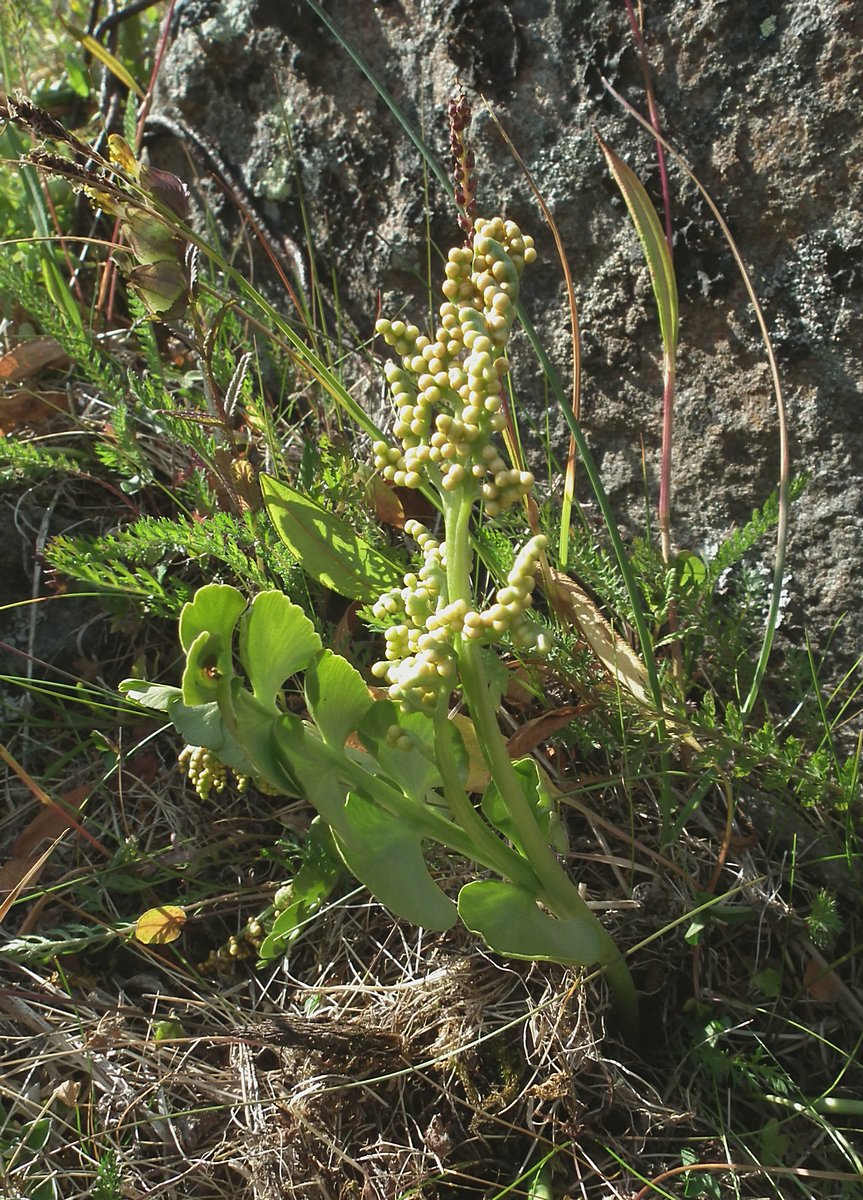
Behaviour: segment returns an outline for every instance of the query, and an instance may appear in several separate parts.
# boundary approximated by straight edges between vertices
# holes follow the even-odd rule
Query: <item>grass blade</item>
[[[649,269],[658,312],[663,343],[666,359],[674,361],[678,334],[678,300],[675,274],[668,245],[655,209],[644,188],[634,173],[602,140],[598,139],[612,174],[623,196],[643,248]]]
[[[95,38],[74,26],[58,14],[57,18],[70,35],[89,53],[107,69],[121,84],[132,92],[141,100],[145,100],[145,92],[121,62]]]

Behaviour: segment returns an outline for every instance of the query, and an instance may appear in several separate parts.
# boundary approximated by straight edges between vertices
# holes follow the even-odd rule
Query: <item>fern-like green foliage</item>
[[[154,374],[129,372],[127,380],[128,391],[135,403],[137,419],[168,445],[173,445],[184,458],[192,454],[204,461],[209,461],[216,446],[213,423],[201,404],[201,382],[197,374],[185,379],[182,387],[168,388],[160,377]]]
[[[765,502],[761,508],[754,509],[751,520],[739,529],[735,529],[720,545],[717,551],[708,564],[708,578],[711,586],[725,570],[739,562],[757,543],[761,537],[777,524],[779,517],[779,499],[778,492],[774,492]],[[790,501],[794,501],[802,494],[808,482],[808,476],[802,473],[793,479],[790,486]]]
[[[106,430],[103,438],[95,443],[93,451],[97,460],[119,479],[119,485],[124,492],[133,493],[154,480],[153,471],[139,442],[134,417],[127,402],[123,401],[114,406],[111,413],[110,430]]]
[[[838,909],[836,897],[825,889],[821,888],[813,898],[810,912],[806,918],[806,924],[812,941],[821,949],[828,949],[843,931],[844,923]]]
[[[761,508],[753,510],[752,518],[744,525],[730,534],[698,572],[683,569],[682,561],[666,568],[652,543],[644,538],[633,538],[630,554],[651,619],[661,623],[666,619],[669,603],[673,599],[684,612],[702,607],[711,595],[721,574],[738,563],[779,520],[779,493],[773,493]],[[571,544],[571,568],[573,575],[621,618],[631,621],[630,604],[617,567],[608,553],[590,534],[583,530],[574,532]],[[792,501],[799,497],[808,482],[808,476],[800,475],[791,483],[790,496]]]
[[[102,537],[56,537],[46,546],[45,556],[54,570],[100,591],[134,599],[157,616],[176,616],[201,580],[201,570],[253,590],[267,589],[276,582],[290,595],[302,590],[302,569],[278,541],[264,516],[248,513],[244,521],[224,512],[199,521],[186,518],[141,518],[122,530]],[[197,565],[194,581],[187,582],[182,573],[191,562]],[[213,573],[214,563],[223,568]]]
[[[584,530],[574,530],[570,541],[568,570],[581,586],[595,595],[609,612],[620,619],[630,621],[632,616],[630,600],[618,567],[612,557],[593,535]]]
[[[0,439],[0,484],[23,480],[35,481],[57,472],[77,476],[87,470],[82,458],[73,453],[60,451],[49,444],[20,441],[7,437]]]
[[[14,250],[0,250],[0,292],[13,296],[39,327],[41,333],[56,340],[84,377],[98,388],[100,399],[109,404],[119,404],[124,400],[125,390],[125,376],[112,361],[98,338],[82,329],[70,326],[56,306],[51,303],[41,273],[28,267]]]

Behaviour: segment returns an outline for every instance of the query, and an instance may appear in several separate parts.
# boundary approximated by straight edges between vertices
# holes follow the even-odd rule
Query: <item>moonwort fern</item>
[[[501,384],[522,269],[536,258],[532,242],[512,221],[475,220],[470,244],[449,251],[439,325],[432,339],[404,321],[378,320],[377,331],[398,356],[385,370],[396,410],[392,441],[374,441],[375,468],[397,487],[434,491],[443,519],[441,532],[409,519],[404,531],[419,547],[422,566],[404,574],[332,514],[274,478],[260,480],[270,516],[287,544],[312,546],[305,568],[345,594],[366,601],[384,629],[384,657],[371,668],[387,698],[379,699],[349,661],[326,648],[306,615],[281,592],[262,590],[250,605],[237,589],[210,583],[180,613],[180,637],[187,661],[180,688],[127,680],[122,690],[146,706],[164,711],[190,746],[203,746],[230,768],[285,794],[307,798],[330,828],[345,864],[391,911],[430,930],[447,930],[458,918],[495,950],[514,956],[603,967],[623,1026],[634,1036],[638,1025],[637,999],[625,960],[559,860],[553,808],[533,759],[512,761],[497,722],[499,647],[510,644],[542,657],[550,650],[547,632],[531,613],[536,579],[543,567],[547,538],[534,533],[516,553],[504,584],[489,598],[477,566],[473,531],[529,498],[535,480],[529,472],[505,464],[497,440],[505,425]],[[464,884],[455,902],[432,876],[424,858],[428,842],[436,842],[492,873]],[[465,741],[450,712],[452,692],[461,692],[489,780],[479,805],[472,800]],[[283,687],[291,676],[302,676],[308,721],[283,706]]]

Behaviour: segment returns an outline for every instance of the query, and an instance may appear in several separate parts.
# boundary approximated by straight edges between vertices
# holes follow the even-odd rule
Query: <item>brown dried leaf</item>
[[[630,646],[612,627],[588,595],[570,578],[557,571],[550,571],[554,586],[550,599],[558,613],[576,625],[599,660],[614,680],[637,700],[646,705],[653,705],[646,667]]]
[[[514,759],[522,757],[544,742],[558,730],[570,724],[574,717],[585,711],[586,706],[567,705],[550,711],[525,723],[507,740],[507,748],[510,755]]]
[[[466,716],[462,714],[456,714],[450,718],[457,727],[462,738],[468,757],[468,775],[465,787],[468,793],[479,793],[484,791],[489,782],[490,776],[472,721]]]
[[[334,632],[332,646],[334,652],[350,659],[351,642],[354,634],[361,625],[358,613],[362,605],[360,601],[352,601],[347,607],[343,613]]]
[[[427,523],[435,517],[437,511],[427,497],[420,490],[403,487],[394,487],[393,490],[404,511],[405,519],[412,519]]]
[[[180,263],[165,259],[135,267],[125,272],[128,282],[137,292],[151,319],[166,320],[175,320],[185,313],[190,301],[188,280]]]
[[[0,923],[4,920],[24,889],[39,878],[43,869],[63,835],[61,833],[45,850],[42,854],[25,859],[13,858],[0,868]],[[42,901],[46,900],[47,894],[35,903],[29,915],[21,924],[19,933],[30,932],[32,915],[40,910]]]
[[[531,684],[530,677],[527,671],[523,667],[518,667],[510,673],[505,693],[505,697],[508,707],[524,711],[537,701],[538,695],[535,689]]]
[[[366,491],[374,508],[377,518],[381,523],[397,529],[403,529],[406,518],[403,505],[395,489],[382,478],[379,474],[375,473],[367,480]]]
[[[236,459],[230,464],[231,476],[235,489],[241,512],[251,511],[255,512],[260,511],[262,504],[261,492],[254,466],[246,459]]]
[[[48,366],[58,367],[67,365],[69,360],[65,350],[55,339],[48,337],[39,337],[23,341],[0,358],[0,380],[10,383],[15,383],[29,378]]]
[[[9,859],[0,866],[0,896],[11,891],[25,880],[28,872],[33,868],[39,856],[18,857],[16,856]]]
[[[80,1081],[75,1081],[67,1079],[63,1081],[55,1087],[51,1097],[52,1101],[59,1101],[68,1107],[74,1107],[77,1103],[81,1090],[82,1085]]]
[[[69,397],[66,392],[52,391],[31,392],[21,390],[6,396],[0,396],[0,434],[6,435],[22,424],[37,424],[50,419],[59,412],[69,412]]]
[[[836,1003],[843,989],[840,981],[834,971],[826,970],[823,964],[814,958],[810,958],[804,970],[804,983],[809,996],[818,1003],[832,1005]]]
[[[82,785],[65,794],[58,803],[45,804],[20,834],[13,847],[13,857],[27,859],[36,855],[44,843],[52,841],[68,828],[78,826],[71,814],[77,812],[92,790],[91,785]]]

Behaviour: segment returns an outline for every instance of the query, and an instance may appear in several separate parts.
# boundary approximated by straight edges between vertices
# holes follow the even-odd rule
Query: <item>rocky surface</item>
[[[795,472],[808,472],[812,481],[794,509],[785,626],[793,641],[808,628],[816,646],[825,647],[835,623],[839,662],[849,664],[863,649],[863,610],[857,598],[863,567],[863,423],[861,419],[863,256],[861,109],[863,9],[849,0],[673,0],[647,7],[650,64],[665,134],[684,155],[727,217],[765,307],[788,401]],[[447,166],[446,104],[459,86],[486,94],[539,184],[562,233],[576,282],[583,333],[584,424],[622,523],[640,529],[645,508],[642,449],[655,510],[661,407],[659,337],[649,280],[639,245],[595,142],[595,130],[617,150],[659,200],[655,146],[604,88],[602,77],[643,110],[643,78],[622,0],[326,0],[326,9]],[[424,311],[423,280],[427,275],[426,208],[434,241],[445,250],[457,234],[450,197],[433,178],[425,194],[421,158],[372,86],[302,0],[187,0],[177,6],[174,39],[164,69],[158,103],[210,140],[272,223],[304,245],[295,181],[300,178],[322,277],[335,268],[341,301],[361,338],[370,337],[380,295],[385,313]],[[762,502],[777,484],[779,455],[776,414],[763,347],[732,256],[693,184],[672,167],[675,256],[681,294],[681,336],[676,424],[673,534],[680,548],[711,547]],[[510,215],[536,238],[542,261],[524,280],[524,300],[565,382],[571,367],[571,344],[561,275],[550,236],[524,179],[477,101],[473,141],[478,160],[480,213]],[[565,454],[566,430],[524,355],[517,371],[521,402]],[[171,158],[164,132],[150,143],[153,155]]]

